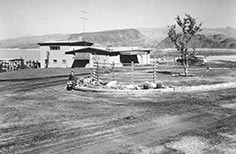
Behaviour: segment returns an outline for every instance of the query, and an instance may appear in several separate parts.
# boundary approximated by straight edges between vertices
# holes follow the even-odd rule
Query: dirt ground
[[[236,89],[231,89],[198,93],[160,93],[160,95],[142,95],[142,97],[123,95],[109,95],[65,90],[66,78],[56,78],[54,79],[45,79],[28,81],[8,82],[0,82],[0,153],[24,153],[35,154],[39,153],[52,154],[60,153],[61,154],[136,154],[201,154],[205,153],[210,154],[222,154],[220,153],[232,154],[236,153]]]

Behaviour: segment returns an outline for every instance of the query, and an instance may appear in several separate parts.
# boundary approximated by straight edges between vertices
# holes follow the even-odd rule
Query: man
[[[69,81],[74,81],[75,83],[76,79],[75,75],[73,71],[71,71],[69,77]]]
[[[76,80],[77,80],[75,75],[73,71],[71,71],[69,77],[69,82],[67,82],[67,90],[72,90],[76,85]]]

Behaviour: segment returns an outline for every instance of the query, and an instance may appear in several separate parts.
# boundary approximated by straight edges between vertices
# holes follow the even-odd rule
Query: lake
[[[31,60],[39,60],[40,58],[40,50],[38,49],[0,49],[0,60],[8,60],[12,59],[21,58],[25,59],[26,61]]]
[[[26,60],[39,60],[40,58],[40,49],[0,49],[0,60],[8,60],[18,58],[22,58]],[[207,60],[221,60],[232,61],[236,61],[236,55],[219,55],[217,56],[207,56]]]
[[[236,62],[236,55],[221,55],[217,56],[209,56],[205,58],[210,61],[213,60],[218,60],[231,61]]]

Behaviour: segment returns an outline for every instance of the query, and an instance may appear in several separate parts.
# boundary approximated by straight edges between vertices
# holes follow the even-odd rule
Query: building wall
[[[113,62],[117,65],[121,65],[119,55],[115,56],[103,55],[91,55],[90,58],[90,67],[93,67],[93,63],[98,61],[98,63],[102,66],[106,67],[107,66],[111,66],[111,65]]]
[[[46,66],[45,59],[47,59],[47,51],[49,54],[49,60],[48,67],[62,67],[66,68],[67,67],[71,67],[73,62],[73,55],[68,55],[64,53],[72,48],[69,46],[60,46],[60,50],[50,50],[50,47],[48,46],[40,46],[40,58],[41,68],[45,68]]]
[[[144,53],[146,54],[138,54],[137,57],[140,65],[141,64],[150,64],[150,54],[148,53]]]
[[[112,64],[114,61],[115,66],[123,66],[121,63],[120,59],[120,55],[116,55],[118,56],[110,56],[110,63]]]
[[[45,68],[46,64],[45,63],[45,59],[47,59],[47,52],[49,52],[49,62],[48,67],[65,67],[63,68],[70,67],[68,68],[72,67],[72,66],[74,59],[73,60],[74,55],[70,54],[65,54],[66,50],[67,51],[75,50],[81,48],[81,46],[60,46],[60,50],[50,50],[50,47],[48,46],[40,46],[40,56],[41,68]],[[98,62],[102,65],[106,66],[108,65],[110,66],[114,61],[115,65],[116,66],[123,66],[123,65],[120,60],[120,55],[113,56],[105,55],[96,55],[96,56],[91,54],[89,64],[85,67],[93,67],[93,65],[94,61],[98,60]],[[138,57],[139,64],[149,64],[150,62],[150,53],[144,52],[139,52],[141,53],[137,53],[137,59]]]

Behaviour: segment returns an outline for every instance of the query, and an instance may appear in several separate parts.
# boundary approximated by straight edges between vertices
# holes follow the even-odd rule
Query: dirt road
[[[223,153],[235,152],[236,148],[234,140],[236,135],[236,125],[234,121],[236,112],[236,105],[234,105],[236,98],[236,89],[229,89],[215,92],[193,93],[172,93],[156,95],[149,95],[140,97],[136,96],[122,96],[106,95],[65,90],[66,78],[60,78],[56,79],[51,79],[15,82],[0,82],[0,153],[58,153],[62,154],[69,153],[113,154],[124,153],[130,154],[137,153],[178,153],[182,152],[189,153],[193,152],[198,153]],[[180,146],[186,145],[193,149],[189,150]],[[205,149],[199,151],[204,144]]]

